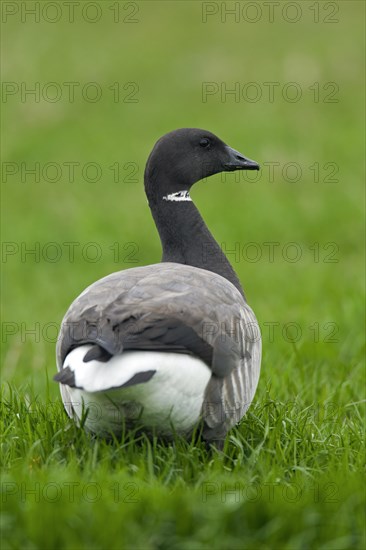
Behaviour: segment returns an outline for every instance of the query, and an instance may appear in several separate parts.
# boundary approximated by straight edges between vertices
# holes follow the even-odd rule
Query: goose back
[[[166,262],[113,273],[91,285],[72,303],[63,320],[57,346],[57,358],[58,370],[62,369],[65,358],[72,349],[84,344],[96,344],[112,355],[120,354],[125,350],[151,350],[191,354],[200,357],[211,369],[212,375],[206,389],[202,410],[202,416],[205,423],[205,435],[207,439],[220,439],[244,414],[252,400],[258,381],[261,356],[261,345],[259,328],[255,315],[235,286],[221,276],[199,268],[183,265]],[[72,414],[71,404],[67,413]]]

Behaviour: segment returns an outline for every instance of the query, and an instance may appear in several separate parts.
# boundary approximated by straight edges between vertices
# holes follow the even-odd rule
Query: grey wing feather
[[[259,379],[261,359],[261,336],[257,321],[251,309],[247,306],[242,312],[242,340],[244,353],[230,374],[221,380],[215,376],[211,378],[206,389],[203,413],[205,424],[204,435],[207,440],[220,440],[226,435],[227,431],[237,423],[244,416],[252,401]]]

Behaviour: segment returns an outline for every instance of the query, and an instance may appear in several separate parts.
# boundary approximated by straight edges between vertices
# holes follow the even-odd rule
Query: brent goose
[[[161,240],[163,252],[161,263],[129,269],[111,274],[89,286],[71,305],[63,319],[57,344],[57,366],[59,371],[54,378],[59,384],[66,412],[79,423],[82,416],[85,429],[100,435],[121,434],[124,425],[141,428],[167,438],[175,432],[187,437],[200,424],[204,440],[220,445],[231,427],[243,417],[253,398],[258,382],[261,358],[261,341],[257,319],[248,304],[236,273],[209,231],[189,195],[190,189],[195,182],[219,172],[238,170],[259,170],[259,165],[228,146],[211,132],[191,127],[170,132],[157,141],[147,161],[144,178],[146,195]]]

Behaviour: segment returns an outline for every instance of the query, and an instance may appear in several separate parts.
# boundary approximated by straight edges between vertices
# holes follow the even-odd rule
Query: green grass
[[[2,105],[3,160],[16,165],[53,162],[99,163],[103,173],[99,182],[87,182],[78,167],[71,183],[64,168],[58,182],[11,176],[2,185],[2,239],[14,254],[3,255],[1,447],[2,473],[2,549],[167,548],[314,549],[365,548],[364,481],[365,444],[364,328],[363,155],[362,135],[364,108],[362,93],[364,16],[363,2],[337,2],[339,23],[313,23],[312,2],[301,2],[303,17],[294,25],[283,20],[221,23],[220,15],[201,23],[201,2],[140,2],[137,24],[112,24],[104,1],[102,21],[91,25],[76,17],[75,23],[22,23],[14,18],[3,24],[3,80],[7,82],[99,82],[104,91],[102,101],[21,101],[19,96],[9,97]],[[262,328],[263,354],[261,379],[253,404],[240,425],[229,433],[223,452],[208,451],[201,441],[176,440],[171,444],[128,433],[119,441],[96,440],[74,426],[64,413],[56,384],[52,381],[57,328],[70,302],[90,283],[110,272],[159,261],[160,246],[143,192],[142,178],[145,161],[155,140],[166,131],[183,126],[205,127],[263,165],[259,182],[251,183],[233,174],[215,176],[193,188],[192,195],[214,235],[228,252]],[[304,95],[298,103],[285,102],[280,94],[272,102],[221,101],[219,95],[202,102],[202,82],[228,83],[267,82],[298,82]],[[108,87],[117,81],[138,83],[138,103],[113,103]],[[314,102],[310,86],[334,81],[339,86],[338,103]],[[295,183],[288,182],[282,168],[293,161],[301,166],[301,179]],[[54,262],[47,260],[48,245],[55,242],[62,255]],[[102,256],[93,263],[84,246],[93,242]],[[296,263],[285,259],[293,242],[301,255]],[[110,166],[120,162],[121,180],[115,183]],[[273,183],[266,162],[280,162]],[[128,183],[126,163],[134,163],[134,181]],[[74,259],[68,255],[67,242],[76,242]],[[320,165],[319,181],[314,181],[314,162]],[[339,171],[330,182],[327,178],[335,164]],[[319,2],[320,15],[327,13],[326,3]],[[269,257],[268,242],[274,245],[274,258]],[[37,255],[24,254],[32,246]]]
[[[300,398],[291,404],[273,400],[269,388],[261,400],[254,405],[243,423],[229,435],[223,453],[207,450],[204,444],[177,439],[171,445],[126,433],[120,441],[107,442],[91,438],[67,420],[59,403],[37,399],[24,392],[9,392],[3,399],[3,465],[7,471],[2,480],[6,512],[3,517],[4,548],[53,547],[121,548],[129,545],[140,548],[172,547],[185,548],[301,547],[362,548],[363,513],[361,488],[363,481],[361,472],[363,460],[361,420],[356,402],[340,408],[330,401],[321,408],[305,406]],[[41,512],[42,522],[36,520]]]

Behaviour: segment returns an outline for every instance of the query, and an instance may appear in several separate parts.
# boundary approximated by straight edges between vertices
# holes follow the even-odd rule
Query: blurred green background
[[[76,3],[73,23],[63,2],[59,2],[61,19],[51,24],[59,12],[42,1],[39,23],[15,2],[3,2],[2,63],[3,68],[2,123],[3,180],[2,187],[3,292],[2,379],[18,386],[29,383],[42,400],[48,380],[55,372],[54,350],[57,326],[70,303],[88,284],[113,271],[160,261],[161,249],[144,194],[143,173],[147,157],[158,137],[173,129],[188,126],[206,128],[263,166],[257,182],[250,181],[251,174],[217,175],[193,188],[192,196],[212,232],[227,251],[237,250],[229,255],[263,330],[262,374],[256,399],[262,403],[271,387],[271,398],[286,402],[299,397],[309,404],[331,400],[341,406],[361,401],[364,330],[364,244],[363,240],[364,116],[364,3],[357,1],[320,2],[279,3],[271,20],[267,3],[179,2],[107,2],[97,2],[82,14],[85,2]],[[94,81],[102,97],[94,102],[86,99],[81,90]],[[24,171],[38,164],[41,174],[39,180]],[[86,163],[96,163],[101,173],[98,181],[93,182],[93,166]],[[50,383],[50,396],[58,400],[58,385]],[[69,101],[69,83],[75,83],[75,101]],[[69,176],[69,163],[76,163],[74,182]],[[286,260],[286,252],[300,254],[298,261]],[[213,95],[203,96],[206,84],[211,83]],[[36,97],[23,92],[39,86]],[[71,261],[70,242],[78,243]],[[269,95],[269,82],[275,83],[273,99]],[[267,243],[276,243],[272,259]],[[224,11],[239,5],[235,16]],[[291,102],[295,90],[302,97]],[[223,93],[236,88],[240,95]],[[60,100],[51,100],[60,89]],[[90,98],[96,88],[89,85]],[[25,252],[35,247],[36,255]],[[300,166],[300,178],[293,176]],[[95,250],[100,257],[93,261]]]
[[[3,158],[10,172],[3,184],[3,241],[7,243],[3,260],[3,321],[10,323],[4,334],[3,377],[18,382],[29,376],[42,389],[45,367],[52,375],[55,332],[48,323],[59,323],[71,300],[89,283],[115,270],[160,261],[160,245],[144,195],[143,176],[145,161],[156,139],[174,128],[193,126],[211,130],[236,149],[263,164],[259,182],[246,181],[252,174],[216,176],[194,187],[192,195],[217,240],[236,254],[229,254],[261,324],[298,322],[303,332],[301,343],[312,342],[311,324],[333,322],[339,327],[339,345],[327,345],[327,352],[336,357],[343,352],[351,357],[359,345],[362,283],[362,131],[364,110],[361,92],[363,28],[362,2],[337,2],[337,13],[318,2],[319,15],[302,1],[300,21],[292,24],[283,19],[295,19],[296,11],[281,6],[274,11],[274,21],[270,24],[268,8],[260,4],[261,11],[242,10],[238,22],[215,3],[206,7],[199,2],[148,2],[120,4],[119,15],[111,2],[98,3],[100,12],[89,7],[82,18],[82,5],[75,9],[75,23],[68,23],[69,13],[63,5],[60,22],[46,22],[60,16],[51,6],[41,15],[39,24],[27,13],[8,14],[3,29],[3,81],[17,84],[20,91],[3,93]],[[276,343],[264,347],[263,380],[272,374],[268,353],[284,355],[290,346],[279,333]],[[219,92],[203,100],[202,88],[208,81],[227,91],[239,83],[240,97]],[[95,103],[88,102],[80,92],[89,82],[96,82],[103,96]],[[295,81],[303,96],[294,104],[283,99],[284,86]],[[288,242],[296,242],[302,254],[298,262],[283,261]],[[93,184],[94,168],[83,174],[85,164],[98,163],[102,176]],[[41,174],[38,182],[25,171],[38,163]],[[21,94],[22,82],[25,89],[40,87],[39,97]],[[287,163],[297,163],[301,170],[301,178],[295,183],[295,168],[286,170]],[[66,82],[75,82],[75,102],[70,102]],[[76,162],[74,181],[70,181],[68,163]],[[275,82],[273,103],[269,101],[268,82]],[[115,92],[108,88],[119,82],[120,98],[115,103]],[[267,242],[277,243],[271,263]],[[263,95],[256,103],[245,100],[259,91]],[[67,242],[79,243],[72,258]],[[314,102],[314,87],[319,82],[319,102]],[[57,90],[61,90],[61,100],[50,102]],[[322,89],[332,81],[340,90]],[[270,182],[270,166],[273,162],[274,180]],[[317,162],[320,182],[314,182]],[[294,247],[288,251],[292,258],[298,253]],[[129,93],[136,103],[124,102]],[[28,248],[38,250],[35,255],[25,253]],[[317,346],[309,346],[308,353],[316,353]],[[109,167],[119,165],[119,176]],[[101,16],[95,24],[85,21]],[[24,332],[36,328],[35,336]],[[244,88],[252,81],[257,87]],[[51,161],[59,168],[46,167]],[[318,262],[314,245],[319,247]],[[97,246],[84,249],[91,242]]]

